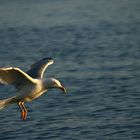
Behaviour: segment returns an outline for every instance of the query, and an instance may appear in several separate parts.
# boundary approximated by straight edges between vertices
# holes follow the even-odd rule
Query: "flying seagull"
[[[39,97],[49,89],[52,88],[58,88],[62,90],[65,94],[66,90],[65,88],[57,79],[53,78],[49,78],[45,79],[43,78],[45,69],[50,65],[53,64],[53,59],[51,58],[44,58],[39,61],[33,64],[30,69],[26,72],[24,72],[20,69],[15,67],[1,68],[0,69],[0,83],[6,85],[14,85],[17,90],[17,95],[6,99],[0,100],[0,109],[1,109],[11,104],[17,103],[20,108],[21,112],[21,119],[24,120],[26,119],[27,115],[27,110],[24,104],[25,102],[29,102]]]

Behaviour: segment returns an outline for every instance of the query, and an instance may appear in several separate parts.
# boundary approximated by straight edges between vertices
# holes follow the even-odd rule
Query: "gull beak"
[[[65,94],[66,92],[66,88],[63,86],[59,87],[59,89],[61,89]]]

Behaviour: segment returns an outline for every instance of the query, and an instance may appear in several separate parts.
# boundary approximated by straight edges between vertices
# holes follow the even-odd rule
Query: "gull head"
[[[44,84],[45,82],[45,87],[46,89],[53,88],[57,88],[61,90],[65,93],[66,93],[66,89],[60,82],[60,81],[54,78],[50,78],[46,80],[45,80]]]

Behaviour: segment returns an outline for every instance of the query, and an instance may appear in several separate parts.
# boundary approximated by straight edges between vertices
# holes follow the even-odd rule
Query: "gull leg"
[[[24,105],[24,102],[20,101],[18,104],[21,110],[21,119],[24,120],[26,119],[27,114],[27,110]]]
[[[22,106],[24,110],[24,114],[23,119],[25,120],[27,117],[27,110],[24,104],[24,102],[22,102]]]
[[[22,106],[22,102],[20,101],[18,104],[20,108],[21,112],[21,118],[23,121],[24,111],[24,110]]]

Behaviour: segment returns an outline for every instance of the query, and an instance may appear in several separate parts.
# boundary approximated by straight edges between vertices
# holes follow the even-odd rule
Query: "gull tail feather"
[[[0,100],[0,110],[7,106],[11,104],[16,103],[16,97],[15,96],[5,99]]]

